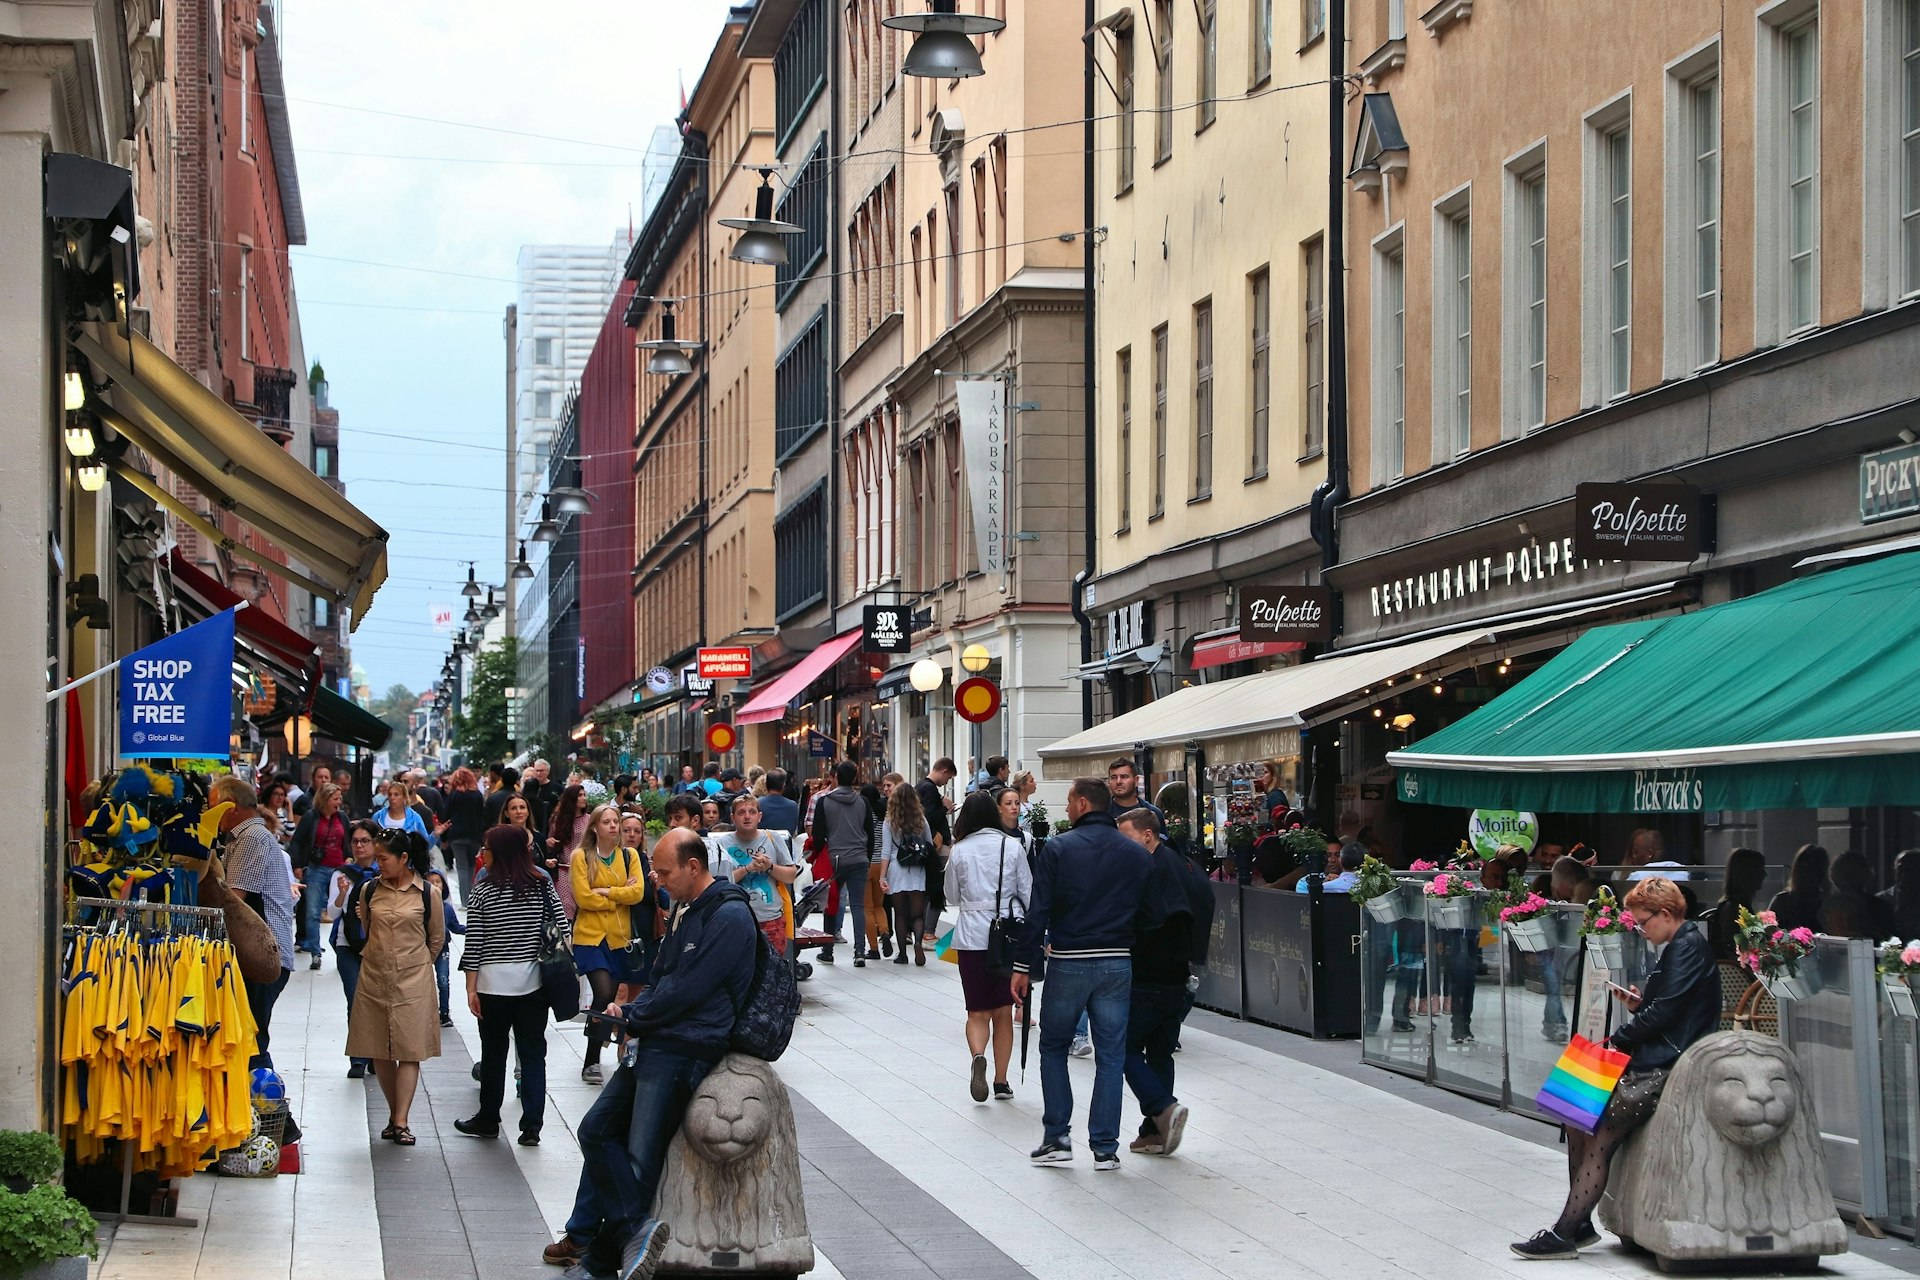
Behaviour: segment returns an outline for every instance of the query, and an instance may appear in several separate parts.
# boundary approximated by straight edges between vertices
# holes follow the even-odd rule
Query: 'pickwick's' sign
[[[1332,593],[1327,587],[1287,586],[1255,586],[1246,588],[1241,592],[1239,639],[1248,642],[1309,642],[1330,640],[1332,636]]]
[[[1862,455],[1860,459],[1860,516],[1865,523],[1920,511],[1920,444],[1905,444],[1896,447]]]
[[[1690,485],[1583,483],[1576,486],[1574,552],[1578,558],[1635,561],[1692,561],[1702,550],[1702,505],[1699,490]]]

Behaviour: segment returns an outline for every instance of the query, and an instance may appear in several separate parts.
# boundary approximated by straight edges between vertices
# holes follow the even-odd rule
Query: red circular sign
[[[738,741],[738,734],[730,723],[721,722],[710,725],[706,733],[706,743],[710,751],[716,754],[724,754],[734,749]]]
[[[961,682],[955,689],[954,696],[956,713],[971,723],[981,723],[990,719],[999,712],[1002,700],[1001,691],[995,682],[985,677],[974,677]]]

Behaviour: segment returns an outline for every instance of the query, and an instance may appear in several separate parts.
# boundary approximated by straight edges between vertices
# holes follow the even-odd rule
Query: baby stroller
[[[822,911],[833,885],[832,880],[817,880],[795,898],[793,910],[794,933],[789,946],[789,954],[795,965],[795,979],[803,981],[811,977],[813,970],[812,964],[800,960],[803,950],[824,948],[832,943],[833,935],[827,931],[808,927],[805,922],[815,912]]]

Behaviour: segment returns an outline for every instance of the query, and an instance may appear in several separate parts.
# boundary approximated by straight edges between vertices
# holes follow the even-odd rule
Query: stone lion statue
[[[1653,1118],[1616,1153],[1600,1216],[1605,1227],[1663,1260],[1786,1257],[1805,1259],[1847,1251],[1847,1231],[1835,1212],[1815,1120],[1796,1059],[1779,1040],[1747,1031],[1728,1031],[1707,1036],[1690,1048],[1674,1067]]]
[[[794,1118],[787,1091],[769,1063],[744,1055],[731,1053],[714,1066],[692,1098],[683,1123],[669,1147],[655,1213],[670,1226],[671,1238],[659,1264],[662,1275],[729,1275],[798,1276],[813,1269],[815,1257],[805,1210]]]

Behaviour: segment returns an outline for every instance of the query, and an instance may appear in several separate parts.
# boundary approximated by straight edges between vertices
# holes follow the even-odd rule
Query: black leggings
[[[903,954],[909,941],[919,946],[926,909],[926,893],[922,891],[899,891],[889,895],[895,937],[902,947]]]
[[[1566,1239],[1576,1229],[1588,1224],[1607,1186],[1611,1158],[1623,1141],[1653,1116],[1668,1072],[1661,1070],[1628,1073],[1622,1080],[1609,1102],[1596,1133],[1589,1135],[1571,1127],[1566,1128],[1569,1160],[1569,1195],[1555,1230]]]
[[[620,982],[616,975],[605,969],[589,971],[586,975],[591,991],[591,1011],[603,1012],[616,996]],[[590,1020],[587,1025],[586,1040],[586,1064],[596,1064],[600,1061],[601,1050],[609,1035],[606,1024]]]

